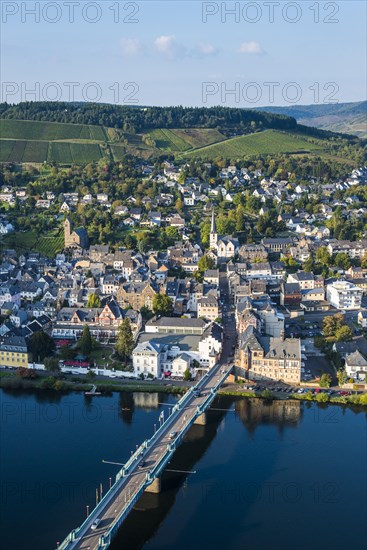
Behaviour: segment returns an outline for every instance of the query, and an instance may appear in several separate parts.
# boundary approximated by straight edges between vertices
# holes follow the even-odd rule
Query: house
[[[166,334],[181,334],[202,335],[204,332],[207,324],[204,320],[184,317],[180,318],[172,317],[163,317],[157,318],[156,317],[146,322],[145,329],[145,333]]]
[[[140,334],[137,345],[133,351],[132,357],[135,376],[151,376],[155,378],[161,378],[165,377],[165,373],[179,372],[181,375],[187,367],[195,361],[199,365],[198,369],[207,369],[213,366],[218,360],[222,347],[222,342],[223,336],[221,327],[215,323],[211,323],[202,334],[196,334],[156,333],[154,336],[149,333]]]
[[[348,281],[340,280],[326,285],[326,298],[331,305],[338,309],[347,310],[360,309],[363,292],[361,288]]]
[[[202,318],[214,321],[219,317],[219,306],[217,297],[209,292],[209,293],[201,297],[197,302],[197,312],[198,318]]]
[[[225,261],[234,257],[237,253],[239,249],[239,244],[238,239],[234,238],[231,236],[219,237],[216,230],[215,216],[214,209],[212,211],[212,217],[210,233],[210,246],[213,251],[216,252],[219,261]]]
[[[16,368],[23,367],[28,368],[28,358],[27,345],[24,337],[11,335],[5,335],[0,338],[0,367],[11,367]]]
[[[262,239],[262,243],[265,248],[268,252],[280,253],[284,254],[292,244],[292,239],[285,237],[282,238],[280,237],[276,238],[264,238]]]
[[[183,229],[185,226],[185,221],[181,216],[177,214],[170,219],[169,224],[171,227],[175,227],[178,229]]]
[[[362,328],[366,329],[367,327],[367,310],[363,310],[358,312],[358,323]]]
[[[102,307],[96,308],[62,308],[58,314],[57,319],[52,328],[52,337],[57,338],[78,339],[82,334],[85,324],[89,327],[91,335],[97,339],[111,342],[116,340],[119,327],[125,317],[129,317],[133,333],[137,334],[141,327],[141,318],[140,313],[134,316],[127,315],[127,312],[118,305],[115,299],[109,299]]]
[[[299,384],[301,379],[301,352],[300,339],[293,338],[275,337],[260,335],[253,326],[249,326],[241,337],[239,353],[239,365],[241,370],[248,378],[258,380],[275,380],[284,382],[290,384]]]
[[[345,360],[345,369],[346,373],[349,378],[353,378],[355,380],[367,381],[367,361],[363,355],[358,350],[354,352],[346,355]]]
[[[313,273],[303,272],[305,271],[299,271],[299,272],[291,274],[288,275],[287,282],[290,283],[298,283],[301,290],[315,289],[315,277]]]
[[[131,208],[130,211],[130,217],[135,220],[140,222],[142,214],[142,209],[140,208]]]
[[[104,193],[98,193],[96,197],[97,202],[103,204],[108,202],[108,194]]]
[[[6,221],[0,221],[0,234],[5,235],[3,234],[8,234],[14,231],[14,226],[10,223]]]
[[[36,201],[36,208],[40,208],[49,209],[51,205],[51,201],[49,200],[44,200],[40,199]]]
[[[268,254],[266,250],[264,245],[260,244],[247,244],[242,246],[241,246],[238,253],[241,260],[252,262],[262,262],[267,260]]]
[[[148,213],[148,221],[152,227],[153,226],[160,227],[162,219],[161,212],[156,211],[152,211]]]
[[[204,273],[204,282],[217,286],[219,286],[219,270],[217,269],[214,269],[210,270],[206,270]]]
[[[299,307],[302,299],[302,295],[300,285],[297,283],[282,283],[281,287],[280,300],[280,305],[288,306]]]
[[[142,307],[146,307],[152,310],[154,297],[159,291],[157,285],[151,281],[147,281],[143,282],[132,282],[126,283],[118,287],[116,295],[118,303],[131,306],[135,310],[139,311]]]

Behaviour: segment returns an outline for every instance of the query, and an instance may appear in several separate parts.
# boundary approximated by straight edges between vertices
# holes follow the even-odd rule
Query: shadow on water
[[[149,540],[153,537],[160,525],[168,514],[175,502],[177,493],[185,484],[189,475],[193,474],[169,472],[164,471],[161,480],[161,494],[144,493],[139,500],[136,505],[119,530],[111,545],[111,550],[117,550],[123,547],[132,550],[138,550]],[[173,456],[167,468],[173,470],[191,471],[195,469],[195,465],[205,454],[216,436],[220,424],[227,412],[223,411],[209,410],[207,418],[207,424],[203,426],[199,425],[193,425],[188,432]],[[226,402],[222,404],[224,409],[230,409],[233,402],[233,398],[226,398]],[[217,399],[212,407],[218,407]]]

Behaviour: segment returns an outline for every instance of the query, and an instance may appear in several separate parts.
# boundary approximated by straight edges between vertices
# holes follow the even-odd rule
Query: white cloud
[[[122,39],[121,44],[124,55],[131,56],[135,55],[141,52],[143,48],[143,46],[140,40],[136,38],[129,38],[127,39]]]
[[[216,48],[211,44],[209,43],[200,43],[197,48],[198,52],[203,55],[215,55],[217,52]]]
[[[176,40],[175,36],[171,35],[163,35],[156,38],[154,42],[154,45],[158,53],[164,56],[168,59],[173,60],[179,57],[184,57],[186,54],[186,48]]]
[[[240,46],[238,50],[239,53],[250,54],[262,54],[265,52],[264,51],[259,43],[255,41],[251,41],[249,42],[243,42]]]

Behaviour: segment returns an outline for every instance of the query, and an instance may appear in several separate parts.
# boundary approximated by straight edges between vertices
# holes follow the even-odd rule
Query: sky
[[[315,103],[322,104],[364,100],[366,96],[366,2],[350,0],[332,2],[306,1],[203,2],[199,0],[129,1],[105,0],[101,1],[75,0],[18,2],[1,0],[1,101],[16,103],[27,100],[94,101],[131,105],[233,106],[251,108],[267,105],[301,105]]]

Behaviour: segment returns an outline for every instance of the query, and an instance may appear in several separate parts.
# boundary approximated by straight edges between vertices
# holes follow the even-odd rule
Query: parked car
[[[172,431],[171,433],[170,431],[169,438],[170,439],[175,439],[175,438],[177,435],[177,431]]]
[[[91,527],[92,530],[96,530],[97,529],[99,524],[100,524],[101,520],[100,518],[96,518],[92,524]]]

